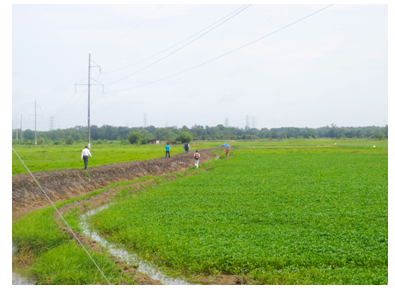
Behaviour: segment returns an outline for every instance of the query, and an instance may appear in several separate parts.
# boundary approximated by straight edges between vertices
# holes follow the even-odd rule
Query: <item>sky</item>
[[[227,117],[229,126],[245,127],[249,116],[249,126],[260,128],[297,127],[319,127],[335,124],[339,126],[382,126],[388,123],[388,5],[348,5],[336,4],[312,15],[330,4],[301,5],[241,4],[234,5],[223,4],[209,5],[205,4],[61,5],[38,5],[12,4],[12,116],[13,128],[20,127],[21,117],[23,129],[34,129],[35,101],[37,105],[37,129],[41,131],[87,125],[89,53],[91,57],[91,67],[91,84],[91,101],[91,125],[107,125],[136,127],[143,126],[146,113],[146,124],[158,127],[224,124]]]

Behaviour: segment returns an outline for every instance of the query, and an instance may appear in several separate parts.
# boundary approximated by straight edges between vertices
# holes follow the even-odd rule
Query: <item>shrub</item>
[[[178,141],[182,143],[190,143],[188,142],[192,141],[193,137],[192,135],[186,132],[182,132],[179,136],[176,137],[175,141]]]
[[[140,140],[141,136],[141,134],[137,132],[131,132],[128,136],[128,140],[130,143],[131,144],[138,144]]]
[[[66,144],[71,145],[74,143],[74,139],[70,136],[68,136],[65,142]]]

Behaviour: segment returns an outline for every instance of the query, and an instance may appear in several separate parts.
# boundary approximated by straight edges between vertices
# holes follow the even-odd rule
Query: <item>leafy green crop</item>
[[[91,220],[94,227],[102,233],[107,234],[111,240],[125,245],[170,271],[186,274],[204,273],[209,274],[237,274],[248,275],[252,283],[273,284],[388,284],[388,158],[386,146],[375,149],[364,143],[359,146],[352,144],[334,147],[330,146],[284,146],[273,149],[263,148],[263,142],[260,147],[233,150],[229,160],[221,159],[210,163],[211,170],[158,185],[133,197],[123,196],[123,200],[93,216]]]

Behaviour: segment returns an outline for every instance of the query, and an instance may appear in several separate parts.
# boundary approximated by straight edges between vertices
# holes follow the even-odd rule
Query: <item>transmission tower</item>
[[[144,129],[147,125],[147,115],[148,114],[144,113],[144,119],[143,123]]]
[[[18,132],[17,121],[18,117],[16,112],[16,138],[18,141]]]
[[[228,118],[226,118],[225,121],[225,126],[227,129],[228,125],[228,121],[229,123]]]
[[[22,115],[21,113],[21,117],[20,132],[21,142],[23,142],[23,138],[22,125]]]
[[[50,130],[53,130],[54,128],[54,118],[52,115],[50,118]]]

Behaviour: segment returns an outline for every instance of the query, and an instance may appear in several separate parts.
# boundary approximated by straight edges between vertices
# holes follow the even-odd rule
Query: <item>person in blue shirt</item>
[[[167,154],[170,159],[170,147],[168,142],[165,147],[166,151],[166,156],[165,156],[167,159]]]

